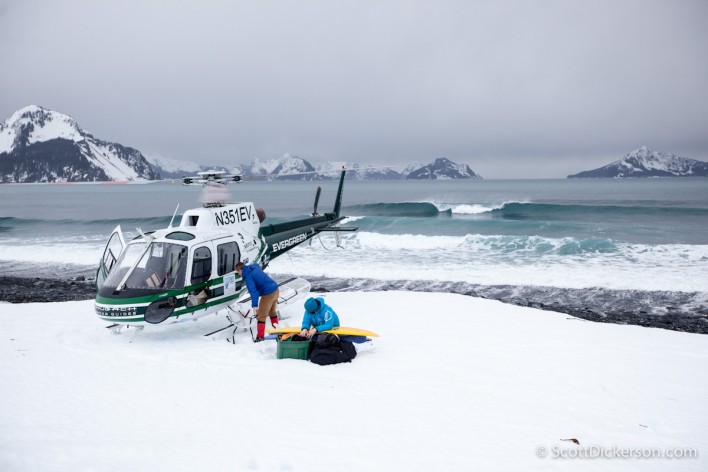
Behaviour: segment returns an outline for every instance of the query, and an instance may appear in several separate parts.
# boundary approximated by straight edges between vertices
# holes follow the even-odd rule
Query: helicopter
[[[237,263],[251,264],[258,263],[264,270],[271,261],[322,232],[357,231],[356,227],[338,226],[344,218],[340,213],[346,169],[342,168],[333,210],[320,215],[316,212],[322,187],[317,187],[313,212],[309,217],[273,224],[264,223],[266,212],[250,202],[230,203],[225,189],[227,184],[242,182],[242,177],[218,171],[199,172],[197,176],[182,178],[185,185],[202,185],[202,207],[185,211],[178,225],[173,227],[177,209],[167,228],[145,232],[137,228],[139,235],[127,242],[120,226],[116,227],[109,238],[97,269],[96,284],[95,313],[102,320],[114,323],[108,327],[118,332],[121,328],[165,324],[197,319],[248,300],[246,286],[236,270]]]

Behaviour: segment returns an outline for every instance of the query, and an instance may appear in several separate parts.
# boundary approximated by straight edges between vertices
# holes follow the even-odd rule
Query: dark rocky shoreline
[[[701,304],[696,308],[690,294],[676,294],[672,292],[643,292],[633,298],[642,298],[644,305],[632,300],[634,304],[627,304],[627,299],[633,297],[625,292],[600,289],[580,290],[537,287],[484,286],[457,283],[451,284],[442,284],[434,282],[380,281],[365,279],[334,279],[319,277],[308,278],[312,284],[312,291],[319,292],[352,291],[381,291],[400,290],[455,293],[465,295],[498,300],[506,303],[564,313],[580,319],[591,321],[659,328],[691,333],[708,334],[708,307]],[[77,301],[93,299],[96,294],[95,279],[79,274],[66,279],[40,277],[0,276],[0,302],[21,303]],[[275,276],[276,280],[286,280],[283,276]],[[662,308],[652,310],[649,306]]]
[[[95,298],[96,292],[95,281],[82,276],[74,277],[70,279],[29,278],[10,276],[0,276],[0,301],[14,303],[55,302],[86,300]]]
[[[333,291],[382,291],[395,290],[452,293],[501,301],[505,303],[563,313],[589,321],[649,327],[701,334],[708,334],[708,303],[704,293],[694,293],[662,291],[616,290],[602,288],[574,289],[532,286],[479,285],[460,282],[421,281],[357,279],[338,279],[319,277],[307,277],[312,285],[312,291],[320,292]]]

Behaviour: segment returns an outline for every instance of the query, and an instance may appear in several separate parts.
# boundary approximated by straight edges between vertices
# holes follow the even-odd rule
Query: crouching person
[[[310,297],[304,304],[305,311],[302,322],[300,335],[311,339],[316,333],[320,333],[340,326],[339,318],[334,310],[324,302],[322,297],[314,298]]]
[[[303,317],[302,328],[300,335],[314,340],[314,345],[309,355],[309,360],[319,365],[328,365],[349,362],[356,357],[357,353],[352,342],[341,339],[338,335],[324,332],[340,326],[339,318],[334,310],[324,302],[322,297],[310,298],[305,302],[305,313]]]

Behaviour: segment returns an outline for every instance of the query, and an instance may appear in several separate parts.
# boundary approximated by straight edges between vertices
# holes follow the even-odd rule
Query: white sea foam
[[[3,244],[0,248],[0,261],[12,261],[53,264],[58,263],[65,263],[90,266],[96,266],[104,250],[103,244],[70,244],[48,241],[44,243],[37,242],[31,245],[11,244]]]
[[[461,237],[408,235],[386,235],[362,232],[344,237],[344,248],[324,252],[320,244],[302,245],[291,252],[288,256],[272,261],[271,270],[302,275],[350,278],[372,278],[384,280],[420,280],[459,281],[487,285],[525,285],[570,288],[604,287],[612,289],[698,291],[706,291],[705,282],[708,278],[708,245],[634,245],[619,243],[596,250],[576,251],[582,244],[570,238],[556,239],[535,237],[526,239],[507,236],[492,236],[470,235]],[[323,238],[323,244],[327,249],[334,246],[327,238]]]
[[[470,204],[462,204],[455,206],[451,207],[452,213],[457,214],[478,214],[490,212],[500,207],[490,207],[478,204],[468,205]]]
[[[477,203],[453,203],[429,202],[437,207],[440,212],[449,211],[454,214],[467,215],[471,215],[487,213],[503,208],[506,205],[513,203],[530,203],[526,201],[507,201],[499,204],[487,203],[483,204]]]
[[[341,223],[345,225],[356,221],[364,218],[366,217],[360,216],[347,216]]]
[[[396,235],[387,235],[378,233],[366,232],[359,232],[355,238],[350,238],[353,243],[357,244],[360,250],[385,250],[394,251],[401,250],[405,251],[416,250],[434,250],[458,248],[464,243],[464,238],[453,236],[429,236],[408,234]]]

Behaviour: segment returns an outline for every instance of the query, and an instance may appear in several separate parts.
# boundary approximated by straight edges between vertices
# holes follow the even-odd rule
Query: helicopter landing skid
[[[227,326],[219,329],[215,331],[205,334],[204,337],[210,337],[217,334],[222,332],[226,330],[235,326],[234,323],[232,323]]]
[[[115,323],[111,325],[105,327],[111,330],[111,333],[117,335],[125,333],[132,332],[132,335],[129,341],[129,344],[133,342],[139,332],[140,333],[144,328],[144,326],[126,325]]]
[[[227,334],[226,341],[235,344],[236,334],[240,331],[245,331],[250,330],[253,338],[253,325],[255,317],[249,309],[245,314],[240,310],[235,310],[229,306],[230,307],[226,307],[234,313],[226,315],[227,320],[229,321],[229,325],[204,335],[204,337],[208,337],[215,339],[219,333],[228,332],[227,330],[231,329],[230,337]]]

